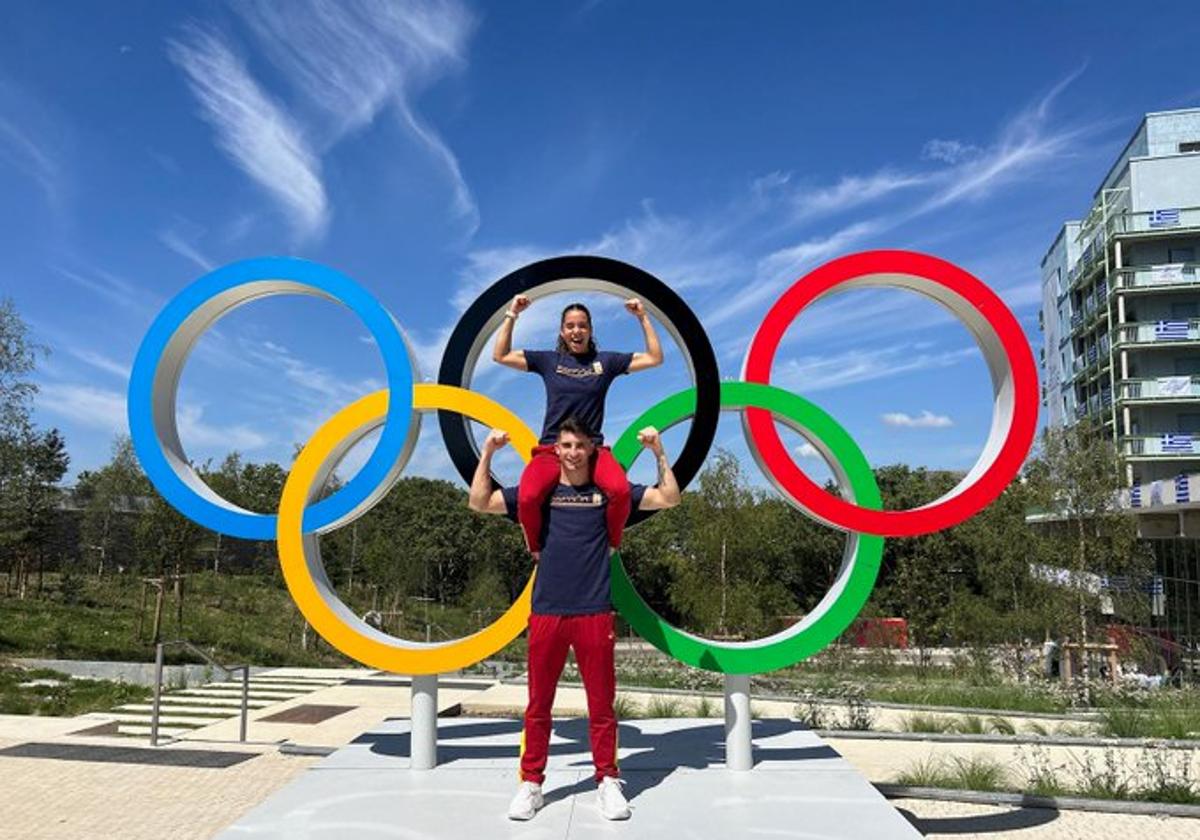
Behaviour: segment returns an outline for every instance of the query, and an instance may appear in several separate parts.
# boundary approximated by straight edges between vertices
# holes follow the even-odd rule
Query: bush
[[[903,718],[901,724],[902,731],[916,733],[943,733],[953,728],[953,723],[943,718],[931,714],[915,713]]]
[[[646,707],[644,716],[648,718],[672,718],[681,716],[682,704],[678,699],[672,697],[656,696],[651,698]]]

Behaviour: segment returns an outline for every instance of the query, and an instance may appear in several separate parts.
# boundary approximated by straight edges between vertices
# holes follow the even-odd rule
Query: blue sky
[[[1155,15],[1135,15],[1128,3],[856,4],[821,9],[809,4],[729,4],[598,2],[564,4],[306,2],[77,4],[5,3],[0,52],[0,220],[6,259],[0,285],[53,353],[40,365],[37,419],[66,433],[74,472],[104,463],[114,434],[124,430],[124,395],[131,359],[152,317],[168,298],[208,269],[248,256],[290,253],[336,266],[370,289],[397,317],[416,347],[424,376],[435,374],[443,340],[479,289],[526,261],[562,253],[600,253],[640,265],[678,289],[708,328],[725,376],[736,377],[753,329],[781,291],[804,272],[833,257],[874,247],[912,248],[951,259],[992,285],[1014,309],[1037,348],[1038,263],[1063,220],[1083,215],[1096,185],[1145,112],[1200,104],[1195,66],[1190,7],[1158,3]],[[820,403],[851,431],[872,461],[964,469],[973,462],[986,434],[991,406],[985,368],[966,331],[933,304],[907,293],[858,291],[824,300],[798,319],[778,355],[774,380]],[[180,436],[196,462],[237,449],[249,460],[283,460],[337,408],[382,383],[383,363],[352,314],[319,299],[275,298],[234,311],[201,341],[181,380]],[[606,431],[614,438],[643,407],[689,382],[670,346],[667,365],[616,384]],[[542,392],[536,380],[483,362],[475,383],[538,425]],[[638,349],[635,325],[612,298],[592,297],[602,347]],[[517,346],[548,346],[563,299],[538,302],[518,326]],[[434,423],[427,422],[411,473],[450,477]],[[736,417],[723,421],[718,442],[744,456]],[[801,440],[793,439],[799,460],[818,477],[824,473]]]

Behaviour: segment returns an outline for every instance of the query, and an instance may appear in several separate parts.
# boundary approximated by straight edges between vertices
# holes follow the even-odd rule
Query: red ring
[[[1013,412],[1005,440],[994,461],[977,480],[950,497],[922,507],[903,511],[871,511],[834,496],[809,479],[791,458],[768,410],[745,408],[750,443],[758,449],[763,463],[780,485],[815,516],[843,529],[884,536],[916,536],[957,525],[994,501],[1017,474],[1033,442],[1038,414],[1038,384],[1033,355],[1021,326],[1002,300],[987,286],[965,270],[939,258],[908,251],[884,250],[858,253],[830,261],[796,281],[772,307],[752,340],[745,363],[744,380],[768,385],[776,351],[784,333],[805,306],[842,283],[868,275],[903,274],[929,280],[960,295],[986,320],[1004,349],[1013,380]]]

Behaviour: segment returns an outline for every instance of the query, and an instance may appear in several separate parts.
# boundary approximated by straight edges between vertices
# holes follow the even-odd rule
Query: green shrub
[[[983,717],[972,715],[964,715],[951,724],[950,730],[962,734],[975,735],[984,734],[986,730]]]
[[[974,755],[969,757],[955,756],[951,759],[952,776],[956,786],[966,790],[991,791],[1004,789],[1007,778],[1007,774],[1003,765],[995,760],[979,755]]]
[[[1012,736],[1016,734],[1016,729],[1013,723],[1004,717],[996,716],[992,716],[988,718],[987,725],[988,729],[995,734]]]
[[[913,713],[902,719],[901,726],[902,731],[916,733],[944,733],[953,726],[952,722],[932,714],[918,713]]]
[[[943,762],[931,755],[914,763],[904,770],[895,777],[895,784],[911,787],[946,788],[950,787],[952,782],[952,774],[948,771]]]
[[[615,715],[618,720],[626,720],[641,717],[641,709],[638,703],[628,696],[620,693],[617,693],[614,699],[614,711]]]
[[[682,704],[677,698],[662,696],[653,696],[647,704],[644,716],[648,718],[672,718],[681,716]]]

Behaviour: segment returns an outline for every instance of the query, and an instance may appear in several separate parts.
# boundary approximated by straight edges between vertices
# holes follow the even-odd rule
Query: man
[[[626,819],[631,815],[617,777],[617,722],[615,717],[614,616],[610,598],[609,549],[605,498],[592,482],[592,464],[595,453],[592,431],[573,416],[560,424],[555,445],[560,463],[559,482],[544,506],[539,567],[533,593],[528,638],[528,703],[525,715],[519,786],[508,812],[509,819],[530,820],[543,803],[542,789],[552,724],[551,712],[556,689],[569,649],[573,648],[587,696],[590,735],[600,811],[606,819]],[[488,436],[470,489],[469,504],[473,510],[518,519],[518,488],[491,489],[490,467],[493,454],[508,442],[508,434],[494,429]],[[655,487],[631,486],[632,509],[648,510],[669,508],[679,504],[680,491],[656,430],[649,426],[638,434],[639,440],[656,458],[659,482]]]

